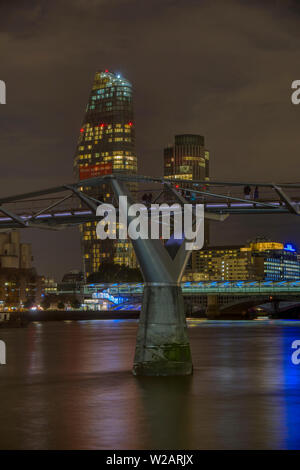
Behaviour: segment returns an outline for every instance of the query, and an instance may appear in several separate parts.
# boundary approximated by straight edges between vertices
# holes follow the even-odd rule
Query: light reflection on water
[[[245,322],[192,320],[188,323],[195,371],[193,377],[161,378],[136,378],[131,375],[137,325],[136,320],[122,321],[109,321],[59,322],[32,324],[26,329],[0,330],[0,338],[7,343],[7,366],[0,366],[0,449],[169,449],[221,449],[300,448],[299,430],[300,426],[300,366],[294,366],[291,361],[291,343],[300,337],[300,323],[289,321],[259,321]]]

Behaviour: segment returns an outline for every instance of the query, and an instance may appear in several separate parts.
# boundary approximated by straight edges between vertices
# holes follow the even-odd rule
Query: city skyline
[[[135,110],[140,174],[163,175],[163,150],[176,134],[192,133],[204,135],[212,156],[210,172],[213,179],[239,180],[248,179],[267,181],[294,181],[299,147],[298,128],[300,107],[291,103],[291,83],[299,77],[295,54],[299,40],[296,34],[299,11],[295,2],[255,2],[250,6],[240,1],[219,2],[218,8],[190,0],[188,9],[178,1],[156,2],[155,16],[146,4],[142,9],[135,1],[128,5],[119,1],[113,8],[106,2],[96,2],[88,8],[81,2],[75,2],[68,22],[68,1],[58,10],[58,5],[31,1],[16,9],[12,4],[3,6],[4,13],[0,21],[4,32],[1,59],[1,77],[7,85],[7,104],[0,107],[1,119],[0,135],[3,153],[9,157],[3,160],[1,192],[3,196],[20,192],[54,186],[72,180],[72,161],[88,90],[95,70],[107,68],[127,77],[135,86]],[[22,232],[23,242],[32,242],[38,271],[61,278],[66,271],[80,267],[80,240],[75,228],[57,234],[38,231]],[[238,243],[261,234],[283,242],[289,241],[300,247],[300,238],[296,220],[291,217],[278,220],[271,217],[256,216],[250,221],[241,216],[224,222],[222,236],[212,228],[212,244]],[[51,35],[54,27],[57,36]]]
[[[46,450],[57,459],[68,451],[97,451],[101,464],[143,468],[151,465],[200,466],[204,452],[227,451],[293,451],[300,448],[300,181],[299,177],[300,121],[300,0],[52,0],[0,1],[0,136],[1,148],[0,237],[0,445],[6,456],[23,455],[25,450]]]

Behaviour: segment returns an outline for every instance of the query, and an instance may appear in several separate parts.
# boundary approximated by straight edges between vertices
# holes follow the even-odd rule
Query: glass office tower
[[[205,141],[203,136],[191,134],[175,135],[175,144],[169,146],[164,149],[164,177],[175,181],[178,180],[200,180],[209,182],[209,152],[205,147]],[[205,220],[205,231],[204,235],[206,247],[209,243],[209,224],[207,220]],[[189,187],[188,184],[181,183],[180,187]],[[194,251],[191,255],[194,256]]]
[[[74,168],[77,178],[81,180],[112,173],[137,174],[137,159],[135,149],[135,130],[132,95],[132,86],[130,82],[119,75],[105,71],[96,73],[80,132],[74,163]],[[99,240],[96,236],[96,222],[91,222],[80,226],[84,264],[86,279],[92,273],[97,272],[103,263],[112,263],[135,267],[135,258],[129,240]],[[110,185],[103,185],[98,188],[88,187],[85,191],[93,197],[103,202],[112,202],[113,195]]]
[[[164,176],[173,179],[202,180],[209,180],[209,153],[205,146],[204,137],[200,135],[184,134],[184,135],[175,135],[175,144],[167,147],[164,150]]]

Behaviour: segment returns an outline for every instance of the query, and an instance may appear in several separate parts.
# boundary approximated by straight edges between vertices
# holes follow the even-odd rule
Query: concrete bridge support
[[[188,375],[192,373],[192,362],[183,303],[183,298],[180,286],[169,284],[156,285],[152,283],[145,285],[141,314],[138,331],[136,348],[133,371],[134,375]]]
[[[133,370],[133,375],[157,376],[188,375],[192,374],[193,368],[186,322],[184,311],[183,297],[180,285],[180,281],[188,259],[189,252],[185,250],[184,239],[178,250],[174,253],[174,247],[170,250],[162,244],[160,240],[139,238],[131,241],[145,281],[141,314],[139,324]],[[128,225],[132,219],[128,213],[128,206],[134,203],[128,190],[119,180],[112,178],[111,183],[116,196],[127,196],[127,204],[120,202],[119,209],[127,218]]]
[[[278,318],[280,314],[280,300],[275,298],[271,301],[273,313],[272,311],[272,317],[274,318]]]
[[[214,294],[208,294],[207,297],[207,305],[206,314],[208,319],[215,319],[219,318],[221,314],[219,306],[219,302],[218,295]]]

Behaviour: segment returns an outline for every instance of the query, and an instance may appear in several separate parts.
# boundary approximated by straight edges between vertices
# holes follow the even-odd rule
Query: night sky
[[[73,181],[72,164],[80,127],[95,71],[106,69],[120,73],[133,82],[139,173],[156,176],[163,173],[163,147],[172,142],[176,133],[196,133],[204,135],[211,155],[211,177],[215,179],[299,182],[300,133],[300,106],[291,105],[291,82],[300,78],[300,4],[295,1],[262,1],[140,0],[99,0],[5,1],[0,2],[0,79],[7,83],[7,105],[0,105],[1,185],[0,196],[41,189]],[[22,230],[23,241],[32,242],[36,268],[40,274],[54,275],[59,279],[68,269],[81,268],[78,228],[61,232]],[[300,247],[299,219],[294,216],[232,217],[222,225],[212,225],[212,243],[243,243],[253,236],[264,235],[280,241],[291,241]]]

